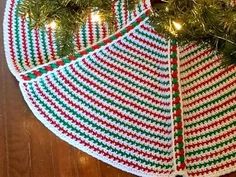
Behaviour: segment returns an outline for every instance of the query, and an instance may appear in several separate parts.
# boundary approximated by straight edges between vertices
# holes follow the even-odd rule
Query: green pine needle
[[[207,43],[224,55],[224,62],[229,64],[236,63],[236,5],[232,4],[232,0],[165,0],[163,4],[156,0],[152,0],[153,13],[150,17],[150,20],[155,29],[160,33],[164,34],[168,38],[176,38],[180,44],[194,41]],[[56,36],[57,42],[60,46],[59,55],[63,56],[74,53],[73,38],[74,35],[86,21],[91,12],[98,10],[102,20],[107,22],[112,32],[115,19],[112,9],[112,5],[116,0],[23,0],[19,7],[19,14],[25,16],[29,17],[31,26],[34,28],[45,28],[45,25],[53,21],[57,21]],[[125,2],[129,10],[132,10],[141,0],[126,0]],[[176,24],[181,25],[181,30],[179,25],[176,28]]]

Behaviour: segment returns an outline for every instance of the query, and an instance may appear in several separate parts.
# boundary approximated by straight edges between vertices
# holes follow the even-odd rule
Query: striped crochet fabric
[[[18,80],[23,95],[30,108],[35,115],[46,127],[63,140],[95,157],[116,167],[139,176],[148,176],[163,177],[179,175],[192,177],[199,176],[213,177],[229,173],[236,170],[236,66],[221,67],[221,59],[215,52],[203,45],[189,44],[185,46],[178,46],[175,40],[168,41],[159,34],[155,32],[148,22],[148,15],[150,11],[150,0],[143,0],[133,12],[127,12],[123,0],[118,0],[114,5],[114,12],[117,18],[117,30],[114,34],[109,35],[105,24],[100,25],[91,23],[89,19],[87,25],[82,28],[79,34],[75,36],[75,46],[78,52],[73,55],[62,58],[57,57],[57,47],[52,29],[45,31],[30,30],[27,20],[17,16],[17,5],[21,0],[7,0],[4,22],[4,34],[6,55],[10,69]]]

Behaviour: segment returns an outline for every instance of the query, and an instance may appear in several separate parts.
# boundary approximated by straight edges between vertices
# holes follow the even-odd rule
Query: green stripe
[[[69,107],[54,94],[48,88],[46,84],[44,84],[44,88],[47,92],[48,93],[55,98],[55,101],[72,114],[88,125],[92,125],[93,128],[94,126],[96,130],[105,131],[104,133],[107,134],[111,135],[113,138],[117,139],[117,138],[122,140],[128,143],[134,144],[139,147],[141,147],[141,149],[150,150],[156,153],[159,153],[165,155],[170,155],[171,152],[166,151],[162,151],[153,147],[149,147],[134,141],[130,139],[127,139],[117,134],[112,132],[108,132],[108,131],[103,129],[93,121],[90,121],[90,119],[86,119],[86,117],[84,116],[80,116],[82,115],[77,113],[79,112]],[[56,75],[52,75],[53,79],[55,79],[55,82],[63,88],[65,88],[63,90],[68,94],[75,100],[82,104],[82,105],[86,105],[87,107],[88,108],[97,115],[104,116],[107,120],[109,116],[110,117],[112,117],[107,114],[103,112],[105,111],[99,110],[101,108],[97,108],[88,103],[87,101],[82,99],[65,87],[65,85],[59,81],[59,79]],[[171,141],[171,139],[162,137],[156,134],[153,134],[152,138],[164,139],[166,141]],[[133,126],[130,126],[126,124],[123,124],[130,129],[136,129],[136,132],[146,132]],[[122,122],[117,121],[120,126],[120,124]],[[114,122],[115,119],[113,118],[112,122]]]
[[[96,32],[96,41],[97,43],[100,39],[100,35],[99,24],[97,23],[95,24]]]
[[[202,134],[202,132],[200,135],[193,137],[184,139],[187,141],[185,142],[189,142],[197,140],[201,140],[210,136],[214,137],[216,134],[220,134],[218,133],[225,131],[223,130],[227,131],[227,130],[236,126],[236,121],[234,121],[229,124],[219,128],[219,129],[208,132]]]
[[[90,58],[90,62],[94,64],[97,67],[101,69],[99,70],[105,71],[108,75],[112,75],[114,76],[120,80],[125,81],[125,83],[129,83],[130,87],[132,84],[132,86],[141,90],[144,92],[145,92],[154,96],[154,97],[158,97],[158,98],[166,100],[166,99],[170,99],[170,95],[168,94],[165,95],[165,94],[160,95],[159,93],[145,86],[141,85],[143,83],[134,83],[136,82],[132,79],[128,79],[128,77],[122,76],[118,74],[111,69],[99,63],[95,60],[89,57]],[[97,78],[96,76],[93,77]],[[106,84],[108,84],[107,82]],[[168,82],[169,84],[169,81]]]
[[[160,70],[164,72],[168,72],[169,71],[169,67],[163,67],[159,66],[157,62],[154,65],[153,62],[150,61],[141,57],[136,56],[138,55],[132,54],[132,53],[127,51],[120,48],[118,47],[121,47],[117,44],[115,43],[111,45],[113,46],[112,47],[116,50],[123,53],[124,54],[128,56],[130,56],[130,58],[135,59],[141,62],[142,63],[144,63],[150,67],[156,70],[157,70],[157,67],[159,71]],[[153,78],[155,77],[151,77],[153,76],[151,75],[148,76]],[[167,61],[167,58],[163,58],[166,59]],[[127,66],[129,66],[128,64]],[[156,80],[156,77],[155,78]]]
[[[165,40],[160,40],[162,39],[158,37],[160,36],[157,37],[157,35],[152,36],[152,35],[147,34],[149,33],[145,33],[143,29],[138,29],[138,28],[134,31],[137,32],[139,35],[144,36],[149,39],[155,42],[155,43],[159,43],[159,44],[164,46],[168,46],[168,42]],[[146,28],[153,28],[149,26],[147,27],[146,25]]]
[[[130,23],[133,19],[132,16],[132,14],[135,9],[132,11],[128,11],[128,17]],[[136,8],[136,7],[135,6],[135,8]]]
[[[122,14],[123,11],[121,7],[122,7],[122,2],[123,1],[119,0],[118,3],[116,12],[118,16],[117,17],[117,21],[118,21],[121,28],[123,27],[123,22],[124,24],[123,19],[123,15],[122,17],[123,13]]]
[[[228,140],[226,138],[226,141],[215,144],[212,146],[204,148],[202,146],[201,149],[193,150],[195,151],[186,152],[187,157],[188,156],[192,156],[199,155],[203,153],[209,152],[220,148],[231,143],[234,143],[236,141],[236,137],[235,136],[233,137],[232,138]]]
[[[209,87],[201,90],[201,91],[196,92],[190,96],[183,98],[183,100],[186,100],[184,101],[191,99],[191,100],[199,95],[203,95],[208,91],[215,90],[213,89],[219,86],[219,85],[224,83],[233,78],[236,76],[236,72],[234,72],[230,75],[226,77],[228,78],[222,77],[222,80],[215,83],[214,81],[215,84],[213,84]]]
[[[108,151],[115,153],[118,155],[120,155],[124,158],[132,159],[142,163],[142,164],[147,165],[153,166],[155,167],[159,167],[167,169],[172,168],[172,165],[159,164],[155,162],[153,162],[140,158],[129,153],[126,153],[121,150],[117,149],[114,148],[108,145],[103,143],[97,139],[93,138],[94,137],[89,136],[79,129],[76,128],[69,124],[56,114],[56,112],[51,109],[47,104],[43,102],[33,88],[31,84],[30,87],[30,89],[33,96],[36,99],[57,121],[58,122],[65,127],[70,130],[77,134],[78,134],[85,139],[87,139],[87,141],[91,142],[99,147],[101,147],[107,150]],[[41,81],[41,85],[43,83],[42,79]],[[45,88],[47,88],[47,85],[45,85]],[[57,97],[58,96],[54,97],[57,98]]]
[[[84,24],[81,29],[82,31],[81,30],[82,36],[82,38],[84,46],[82,47],[87,47],[87,38],[86,31],[86,27]]]
[[[33,63],[33,66],[37,66],[36,58],[35,57],[35,53],[34,49],[35,49],[33,41],[34,41],[33,38],[32,34],[33,32],[31,28],[29,23],[27,23],[28,35],[28,39],[29,37],[28,42],[29,40],[30,55],[31,62]]]
[[[165,55],[158,53],[157,53],[153,50],[148,49],[150,48],[145,47],[145,45],[142,45],[137,42],[133,41],[130,39],[127,38],[127,37],[123,39],[125,40],[124,41],[128,42],[128,43],[132,45],[130,46],[137,46],[134,48],[139,49],[141,49],[146,52],[149,53],[154,56],[162,58],[167,58],[168,56],[169,55]],[[136,40],[135,38],[134,40]]]
[[[236,93],[236,88],[234,88],[234,89],[217,97],[218,98],[214,98],[214,100],[209,100],[211,101],[206,102],[203,104],[197,104],[198,106],[194,108],[193,108],[189,111],[185,111],[184,114],[186,115],[197,112],[198,110],[199,112],[201,108],[205,108],[211,106],[215,106],[212,104],[221,103],[219,102],[224,100],[222,99],[225,99],[230,96],[234,94],[235,91]]]
[[[162,80],[157,81],[163,85],[169,85],[169,80],[166,81]],[[156,66],[156,70],[158,68],[157,64]],[[137,59],[142,60],[140,58]],[[161,69],[166,70],[164,68]],[[114,46],[113,44],[112,48]],[[120,49],[121,51],[123,50],[121,49]],[[146,63],[148,62],[146,61],[145,61]],[[153,53],[155,53],[154,51]],[[145,89],[147,89],[146,87]],[[124,53],[124,50],[123,51]],[[167,56],[166,57],[167,59]],[[133,82],[133,81],[132,80],[132,82]]]
[[[236,157],[236,153],[234,152],[233,152],[229,154],[223,153],[223,157],[222,158],[222,154],[219,158],[207,161],[208,162],[205,162],[193,165],[190,164],[188,167],[191,171],[191,169],[195,169],[202,168],[208,166],[212,166],[216,164],[218,164],[222,162],[229,161],[229,159],[234,159]]]
[[[200,68],[204,63],[209,62],[209,60],[213,58],[215,54],[212,53],[210,54],[206,57],[200,59],[202,60],[198,61],[198,63],[196,63],[190,67],[186,68],[185,70],[181,70],[181,75],[185,75],[186,72],[192,72],[190,71],[194,69],[195,70],[196,70]],[[181,67],[183,68],[186,66]],[[220,67],[219,65],[218,67]]]
[[[149,74],[144,73],[141,69],[136,69],[135,67],[131,67],[132,65],[124,63],[126,62],[121,62],[117,60],[116,60],[106,53],[102,51],[99,52],[106,57],[106,58],[110,60],[108,61],[113,61],[113,62],[118,64],[118,65],[128,69],[132,71],[130,72],[134,72],[157,83],[163,83],[160,85],[166,85],[166,84],[164,81],[160,81],[160,79],[156,77],[152,77],[152,76],[153,75]],[[142,59],[137,57],[137,55],[130,55],[130,57],[135,58],[139,60],[143,63],[146,61]],[[118,50],[115,46],[113,46],[114,48]],[[168,80],[168,85],[170,85],[169,81]],[[124,50],[123,53],[126,53]],[[121,50],[119,50],[119,51],[123,51]],[[128,55],[128,52],[127,53]]]
[[[79,66],[75,66],[78,67],[79,71],[81,71],[93,78],[95,82],[100,83],[102,84],[100,85],[104,85],[110,89],[115,91],[122,95],[124,95],[131,99],[137,100],[139,104],[144,105],[152,106],[149,104],[148,104],[142,100],[137,99],[137,98],[127,94],[125,92],[121,91],[115,87],[111,85],[110,85],[102,80],[98,78],[94,75],[93,75],[83,68],[78,65]],[[149,117],[141,115],[131,109],[124,107],[121,105],[119,106],[122,106],[124,110],[125,108],[125,112],[128,112],[136,117],[140,118],[140,120],[143,120],[152,123],[152,124],[161,126],[165,127],[169,127],[170,125],[170,123],[162,122],[160,122],[156,120],[150,119]],[[88,89],[92,91],[90,87],[87,87],[83,85],[83,84],[76,80],[76,79],[72,74],[68,73],[67,69],[65,67],[65,72],[72,78],[75,83],[80,85],[84,87],[82,88]],[[98,95],[96,91],[96,90],[92,93],[99,97],[102,97],[101,95]],[[112,102],[114,105],[114,101],[112,100],[111,100],[107,102]],[[105,99],[106,99],[106,97],[104,97],[102,98]]]
[[[141,4],[142,3],[138,3],[137,8],[138,6],[138,11],[139,13],[143,12],[143,10]]]
[[[22,70],[25,71],[26,71],[26,69],[23,60],[21,43],[22,43],[20,33],[19,35],[20,29],[19,23],[20,19],[19,19],[20,17],[18,16],[19,12],[19,8],[16,8],[15,15],[14,13],[14,18],[15,30],[14,30],[16,37],[14,38],[16,43],[15,48],[16,46],[17,51],[16,53],[16,57],[20,65]],[[14,43],[13,44],[14,46]]]
[[[210,121],[215,120],[217,120],[215,119],[225,115],[226,114],[232,111],[235,111],[236,107],[236,105],[234,105],[225,110],[216,114],[203,119],[204,120],[201,120],[197,122],[192,123],[188,125],[185,125],[185,128],[192,128],[198,126],[202,124],[204,124]]]
[[[214,66],[213,68],[212,66],[210,70],[206,70],[209,72],[203,72],[201,73],[199,72],[192,77],[187,79],[190,81],[184,84],[182,84],[182,87],[196,83],[197,81],[202,79],[202,78],[207,76],[212,75],[218,71],[219,71],[219,67],[221,66]],[[213,55],[208,55],[210,56],[206,57],[202,60],[200,61],[202,62],[206,62],[213,58],[214,57],[214,53]],[[200,68],[198,64],[197,64],[192,67],[189,68],[193,71],[198,71],[196,70],[200,69],[201,65]],[[195,78],[194,80],[194,76],[198,76]],[[181,74],[182,76],[182,73]]]
[[[183,55],[180,59],[181,61],[186,59],[187,57],[187,59],[193,55],[195,55],[201,51],[203,50],[207,50],[208,49],[206,45],[200,44],[196,44],[195,48],[193,48],[189,51],[188,52],[187,54]]]
[[[44,59],[46,60],[45,64],[46,63],[50,61],[49,59],[47,47],[48,49],[48,47],[46,43],[47,39],[46,36],[45,31],[40,30],[40,32],[42,39],[41,41],[43,45],[43,47]]]
[[[60,56],[61,47],[60,42],[57,38],[55,33],[52,33],[53,38],[52,36],[53,41],[52,46],[54,43],[56,50],[55,48],[56,52],[56,56]]]

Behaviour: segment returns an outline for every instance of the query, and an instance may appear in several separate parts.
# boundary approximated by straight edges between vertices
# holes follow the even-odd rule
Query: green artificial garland
[[[151,0],[153,12],[150,17],[150,20],[155,29],[160,33],[164,34],[165,37],[170,38],[176,38],[180,44],[183,43],[195,41],[202,43],[203,42],[209,44],[220,53],[224,55],[224,63],[230,64],[235,63],[236,65],[236,11],[235,0]],[[19,7],[20,15],[27,16],[29,17],[31,26],[34,28],[45,28],[46,25],[56,21],[57,26],[56,31],[57,40],[61,45],[60,55],[64,56],[74,52],[73,42],[73,36],[84,23],[90,14],[94,12],[98,12],[102,20],[107,22],[112,32],[115,19],[112,9],[112,5],[118,0],[23,0]],[[129,10],[132,10],[140,0],[125,0]]]

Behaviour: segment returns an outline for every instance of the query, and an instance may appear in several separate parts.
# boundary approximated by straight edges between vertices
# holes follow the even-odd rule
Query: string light
[[[177,36],[178,34],[178,30],[179,32],[182,28],[182,24],[178,22],[170,20],[169,21],[169,26],[167,28],[172,35]]]
[[[94,11],[96,12],[92,12],[91,18],[92,22],[96,22],[101,23],[101,18],[99,14],[99,11]]]
[[[182,29],[182,27],[181,23],[175,21],[171,22],[173,23],[175,29],[178,31]]]
[[[58,24],[54,21],[53,21],[45,26],[48,28],[55,29],[56,29],[57,25]]]

